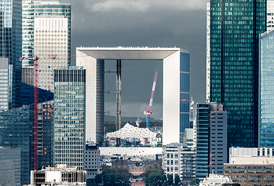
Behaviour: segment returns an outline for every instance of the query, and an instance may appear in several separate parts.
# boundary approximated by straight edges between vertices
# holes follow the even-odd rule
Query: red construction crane
[[[150,115],[152,114],[151,109],[153,101],[154,93],[155,92],[157,77],[158,71],[157,69],[154,77],[154,79],[152,89],[150,101],[148,106],[146,102],[146,111],[144,111],[144,113],[146,116],[146,128],[150,128],[150,123],[149,125],[150,121]]]
[[[38,63],[39,57],[35,56],[32,56],[28,57],[23,57],[19,58],[20,60],[21,61],[25,59],[28,59],[33,61],[34,63],[34,99],[34,115],[33,134],[34,140],[33,143],[33,158],[34,170],[37,170],[38,168],[38,118],[39,112],[38,108],[39,98],[38,77]],[[51,59],[56,59],[56,55],[50,55],[46,58]]]

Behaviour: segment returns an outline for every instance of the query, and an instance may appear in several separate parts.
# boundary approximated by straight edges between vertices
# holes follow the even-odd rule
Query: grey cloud
[[[86,7],[88,7],[94,12],[111,12],[119,10],[134,11],[142,11],[140,12],[147,11],[153,9],[159,9],[180,10],[196,10],[203,9],[203,5],[204,1],[202,0],[152,0],[146,1],[148,0],[108,0],[104,1],[97,2],[91,1],[86,1]]]
[[[100,2],[96,3],[91,6],[92,11],[97,12],[102,12],[115,11],[121,9],[129,11],[146,11],[149,7],[150,6],[148,2],[143,0],[132,1],[124,0],[108,0],[110,1]]]
[[[205,102],[205,63],[206,21],[206,1],[202,0],[146,0],[148,7],[137,11],[132,11],[130,5],[122,5],[128,8],[117,8],[100,11],[93,11],[92,9],[96,4],[109,2],[102,0],[61,0],[61,2],[68,2],[72,4],[72,53],[75,54],[75,48],[81,46],[130,46],[173,47],[175,46],[183,48],[190,49],[191,55],[191,96],[193,96],[195,102]],[[122,98],[123,104],[130,103],[144,104],[151,91],[152,82],[155,71],[161,63],[152,63],[145,65],[123,63],[122,76]],[[162,92],[160,88],[156,93],[155,98],[155,105],[160,104],[162,100],[157,101],[157,97],[161,98]],[[106,102],[115,102],[115,96],[108,98],[106,94]],[[106,70],[115,70],[115,65],[111,67],[106,63]],[[115,75],[110,80],[113,87],[115,88]],[[127,82],[132,77],[134,77],[134,82]],[[106,82],[106,91],[111,90]],[[139,87],[135,86],[142,81]],[[142,2],[142,0],[136,0],[136,2]],[[139,77],[147,80],[146,82],[141,79]],[[130,107],[127,108],[134,108],[134,106]],[[138,74],[139,71],[142,75]]]

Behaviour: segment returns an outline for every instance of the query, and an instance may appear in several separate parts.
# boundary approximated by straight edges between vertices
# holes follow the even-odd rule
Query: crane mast
[[[154,77],[154,81],[153,82],[151,95],[149,104],[148,106],[146,102],[146,111],[144,111],[144,113],[146,116],[146,128],[150,128],[150,115],[152,114],[151,110],[153,102],[154,94],[156,88],[156,84],[158,71],[157,69]]]

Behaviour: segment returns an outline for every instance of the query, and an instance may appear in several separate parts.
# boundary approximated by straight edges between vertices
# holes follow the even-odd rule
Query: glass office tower
[[[266,0],[210,0],[210,59],[211,63],[210,68],[210,101],[223,102],[224,108],[228,113],[228,146],[254,147],[258,146],[258,47],[258,42],[259,34],[266,31]]]
[[[54,70],[54,137],[54,145],[53,162],[59,164],[66,164],[70,167],[74,167],[77,166],[80,170],[84,170],[85,144],[85,101],[86,79],[86,70],[81,69],[77,69],[77,67],[71,67],[71,69],[61,70]]]
[[[274,108],[274,55],[274,33],[273,31],[269,33],[266,32],[260,35],[260,50],[259,54],[260,59],[259,64],[259,147],[274,148],[274,118],[273,114]]]
[[[180,54],[180,141],[182,144],[184,133],[186,128],[189,128],[189,114],[190,110],[189,106],[190,102],[189,102],[190,82],[190,73],[189,75],[190,67],[190,55],[189,51],[181,49],[182,50]]]
[[[11,77],[11,82],[10,80],[11,85],[9,95],[10,98],[9,103],[9,109],[21,106],[20,105],[20,88],[21,74],[22,65],[19,59],[22,54],[22,0],[0,0],[0,58],[7,58],[9,65],[13,65],[10,73]]]
[[[21,36],[23,41],[22,42],[22,55],[25,57],[30,56],[34,56],[34,18],[37,18],[41,16],[62,16],[66,18],[67,18],[68,23],[68,37],[67,35],[68,41],[68,51],[67,62],[69,66],[70,64],[71,44],[71,5],[67,3],[59,3],[59,1],[23,1],[22,8],[22,13],[23,15],[22,20],[22,24],[23,32]],[[23,68],[28,67],[33,67],[33,61],[25,59],[22,63]],[[40,36],[44,37],[44,34]]]

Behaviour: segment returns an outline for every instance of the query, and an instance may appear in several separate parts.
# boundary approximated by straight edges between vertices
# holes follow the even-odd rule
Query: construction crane
[[[33,160],[34,170],[37,170],[38,168],[38,122],[39,108],[38,110],[39,97],[38,78],[38,63],[39,57],[35,56],[31,56],[29,57],[20,57],[19,60],[21,61],[25,59],[28,59],[33,61],[34,63],[34,100],[34,113],[33,136],[34,140],[33,143]],[[56,59],[56,55],[50,55],[46,57],[49,59]]]
[[[146,116],[146,128],[150,128],[150,115],[152,114],[151,109],[153,102],[154,92],[155,92],[157,77],[158,71],[157,69],[154,77],[154,79],[152,89],[150,100],[149,104],[148,106],[146,102],[146,111],[145,109],[144,113]]]
[[[20,60],[21,61],[25,59],[28,59],[33,61],[34,63],[34,117],[33,134],[34,139],[33,144],[33,160],[34,170],[37,170],[38,168],[38,113],[39,115],[38,110],[39,97],[38,82],[38,77],[37,79],[38,73],[38,62],[39,58],[36,56],[32,56],[30,57],[21,57]]]

